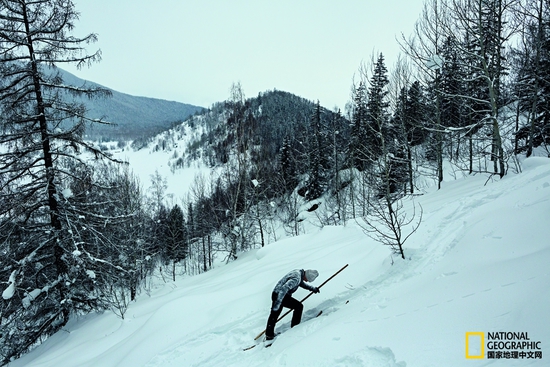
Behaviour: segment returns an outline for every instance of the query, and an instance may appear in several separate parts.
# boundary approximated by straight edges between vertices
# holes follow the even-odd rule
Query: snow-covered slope
[[[200,125],[191,127],[185,122],[154,136],[145,146],[137,150],[133,148],[128,144],[123,148],[119,148],[117,142],[104,143],[114,158],[127,162],[146,190],[151,188],[153,175],[158,174],[166,183],[166,194],[168,203],[171,204],[185,198],[189,189],[193,184],[197,176],[203,176],[207,179],[213,170],[205,166],[202,160],[190,157],[188,153],[188,145],[199,140],[206,127]]]
[[[112,92],[112,96],[108,98],[91,99],[85,98],[76,99],[85,104],[88,110],[87,116],[94,119],[99,118],[117,125],[96,124],[85,132],[88,138],[117,139],[128,140],[151,135],[167,129],[175,122],[182,121],[197,112],[203,110],[203,107],[173,101],[130,95],[107,88]],[[57,68],[65,84],[74,86],[99,87],[99,84],[81,79],[65,70]]]
[[[408,260],[392,259],[389,249],[368,238],[356,224],[340,227],[326,227],[306,235],[283,240],[241,255],[238,260],[198,276],[160,285],[131,305],[123,321],[110,312],[74,319],[61,331],[24,357],[12,363],[10,367],[141,366],[377,366],[409,367],[426,366],[550,366],[550,280],[548,266],[550,262],[550,159],[530,158],[524,162],[523,173],[488,182],[483,175],[444,184],[442,190],[430,192],[416,199],[423,207],[424,215],[420,229],[408,242],[405,251]],[[283,331],[271,348],[256,347],[247,351],[242,349],[255,343],[252,339],[264,329],[270,306],[270,292],[278,279],[293,268],[316,268],[321,274],[314,284],[318,284],[346,264],[350,266],[306,301],[303,323],[290,330],[288,317],[277,324],[278,331]],[[467,332],[503,332],[526,332],[531,341],[541,341],[542,358],[466,359],[465,338]],[[301,300],[307,293],[304,289],[294,295]],[[476,355],[475,347],[468,352]],[[322,310],[322,316],[312,317]]]

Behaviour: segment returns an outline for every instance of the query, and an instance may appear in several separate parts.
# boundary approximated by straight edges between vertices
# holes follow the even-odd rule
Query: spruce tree
[[[367,123],[365,145],[366,143],[369,159],[373,161],[380,157],[384,152],[383,142],[384,136],[390,134],[388,123],[389,117],[387,95],[388,95],[387,86],[389,84],[388,73],[385,63],[383,54],[381,52],[374,66],[373,74],[370,80],[370,84],[368,92],[367,111]]]
[[[414,81],[411,85],[406,94],[405,107],[405,119],[404,124],[408,142],[412,146],[416,146],[422,144],[426,138],[426,129],[425,131],[427,109],[425,105],[426,103],[423,89],[419,81]]]
[[[369,163],[369,159],[367,141],[367,101],[366,88],[364,83],[361,81],[354,91],[353,104],[353,112],[350,130],[350,139],[348,147],[348,155],[351,166],[361,171],[365,170]]]
[[[172,273],[173,281],[175,281],[176,269],[176,264],[186,258],[188,250],[187,247],[185,228],[186,229],[183,211],[177,204],[172,207],[168,215],[164,233],[166,246],[164,250],[165,254],[165,262],[172,262]]]

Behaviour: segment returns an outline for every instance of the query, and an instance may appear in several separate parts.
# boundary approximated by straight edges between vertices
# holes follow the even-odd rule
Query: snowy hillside
[[[172,200],[177,201],[185,197],[186,191],[192,184],[197,175],[204,175],[208,177],[209,171],[201,161],[190,158],[187,152],[189,144],[200,139],[200,137],[204,132],[204,126],[199,125],[192,127],[184,122],[155,136],[144,146],[137,150],[128,145],[124,148],[119,148],[117,142],[103,143],[107,148],[114,158],[127,162],[138,177],[141,183],[146,190],[150,188],[152,180],[151,176],[157,173],[166,180],[167,188],[166,194]]]
[[[344,227],[326,227],[242,254],[238,260],[198,276],[166,284],[160,279],[128,309],[124,321],[109,312],[76,319],[29,354],[12,363],[10,367],[141,366],[377,366],[407,367],[438,366],[548,366],[550,358],[550,278],[549,274],[550,250],[548,216],[550,212],[550,159],[530,158],[524,162],[522,174],[508,174],[501,180],[489,181],[482,175],[444,184],[443,188],[416,198],[424,210],[423,224],[404,249],[408,260],[392,259],[389,249],[370,240],[355,223]],[[311,296],[304,304],[305,317],[302,324],[289,330],[289,317],[277,323],[277,330],[282,332],[271,348],[256,347],[246,351],[242,349],[254,344],[254,337],[264,329],[270,306],[270,293],[277,280],[293,268],[316,268],[321,274],[314,284],[318,285],[346,264],[350,266],[322,288],[320,294]],[[502,354],[499,360],[485,347],[484,359],[465,359],[466,332],[484,332],[486,347],[488,333],[505,332],[526,333],[531,342],[538,342],[542,359],[528,353]],[[480,354],[478,342],[472,342],[469,354]],[[306,290],[298,290],[294,297],[300,299],[307,295]],[[322,316],[311,318],[322,310]]]
[[[128,140],[152,135],[167,129],[175,122],[182,121],[204,108],[173,101],[131,95],[108,89],[112,92],[112,96],[108,98],[93,99],[81,98],[80,101],[85,104],[90,118],[100,118],[117,125],[108,125],[96,124],[85,133],[90,138],[115,139]],[[91,87],[98,87],[96,83],[84,80],[62,69],[56,69],[61,75],[66,84],[80,87],[84,85]]]
[[[142,184],[147,188],[151,183],[151,176],[156,171],[168,181],[168,194],[177,200],[185,195],[185,190],[194,179],[196,174],[201,173],[206,179],[210,179],[210,169],[204,170],[205,166],[222,168],[234,156],[236,145],[232,114],[234,113],[226,101],[214,104],[208,111],[192,116],[183,122],[147,139],[139,139],[133,142],[130,147],[121,148],[119,142],[103,143],[116,158],[129,162],[133,170],[139,177]],[[274,90],[261,93],[258,97],[248,99],[240,113],[248,123],[253,122],[254,149],[250,150],[250,164],[257,170],[265,169],[262,165],[273,165],[273,157],[280,158],[283,143],[290,130],[296,139],[306,141],[308,137],[301,135],[309,131],[308,123],[317,105],[312,102],[287,92]],[[297,166],[307,167],[304,157],[308,156],[303,150],[304,143],[293,147]],[[346,130],[350,122],[340,117],[339,144],[343,147],[348,136]],[[326,124],[334,124],[335,113],[323,108],[322,117]],[[269,171],[263,171],[266,177],[270,176]],[[304,167],[300,173],[305,174]]]

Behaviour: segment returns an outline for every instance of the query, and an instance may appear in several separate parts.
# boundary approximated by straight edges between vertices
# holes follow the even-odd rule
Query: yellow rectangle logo
[[[484,332],[466,332],[466,359],[482,359],[485,357],[484,344],[485,346],[484,337]],[[479,349],[479,354],[470,354],[470,348],[472,347],[476,353]],[[479,339],[479,344],[477,344],[477,339]],[[477,345],[480,345],[478,350]]]

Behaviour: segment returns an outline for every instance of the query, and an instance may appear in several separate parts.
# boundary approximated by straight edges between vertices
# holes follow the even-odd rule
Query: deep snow
[[[523,161],[523,173],[487,181],[487,176],[480,175],[445,183],[440,191],[433,190],[414,199],[423,206],[424,217],[418,232],[411,237],[405,248],[406,261],[391,255],[389,249],[368,238],[357,224],[351,222],[345,227],[325,227],[297,237],[289,238],[240,255],[238,260],[198,276],[181,279],[173,283],[160,283],[148,294],[144,292],[129,308],[123,321],[110,312],[74,319],[61,331],[24,357],[11,363],[11,367],[58,367],[257,366],[373,366],[377,367],[460,366],[550,366],[550,281],[549,277],[550,249],[550,158],[531,158]],[[316,268],[321,274],[313,284],[319,284],[347,263],[349,267],[322,288],[320,294],[311,296],[304,304],[304,323],[289,329],[290,316],[277,323],[277,331],[284,331],[270,348],[256,347],[247,351],[241,350],[254,344],[253,338],[264,329],[269,311],[271,290],[280,277],[295,268]],[[527,332],[531,341],[541,341],[542,359],[466,359],[465,334],[471,332]],[[301,288],[294,296],[299,299],[307,295]],[[322,309],[322,316],[312,319]]]

